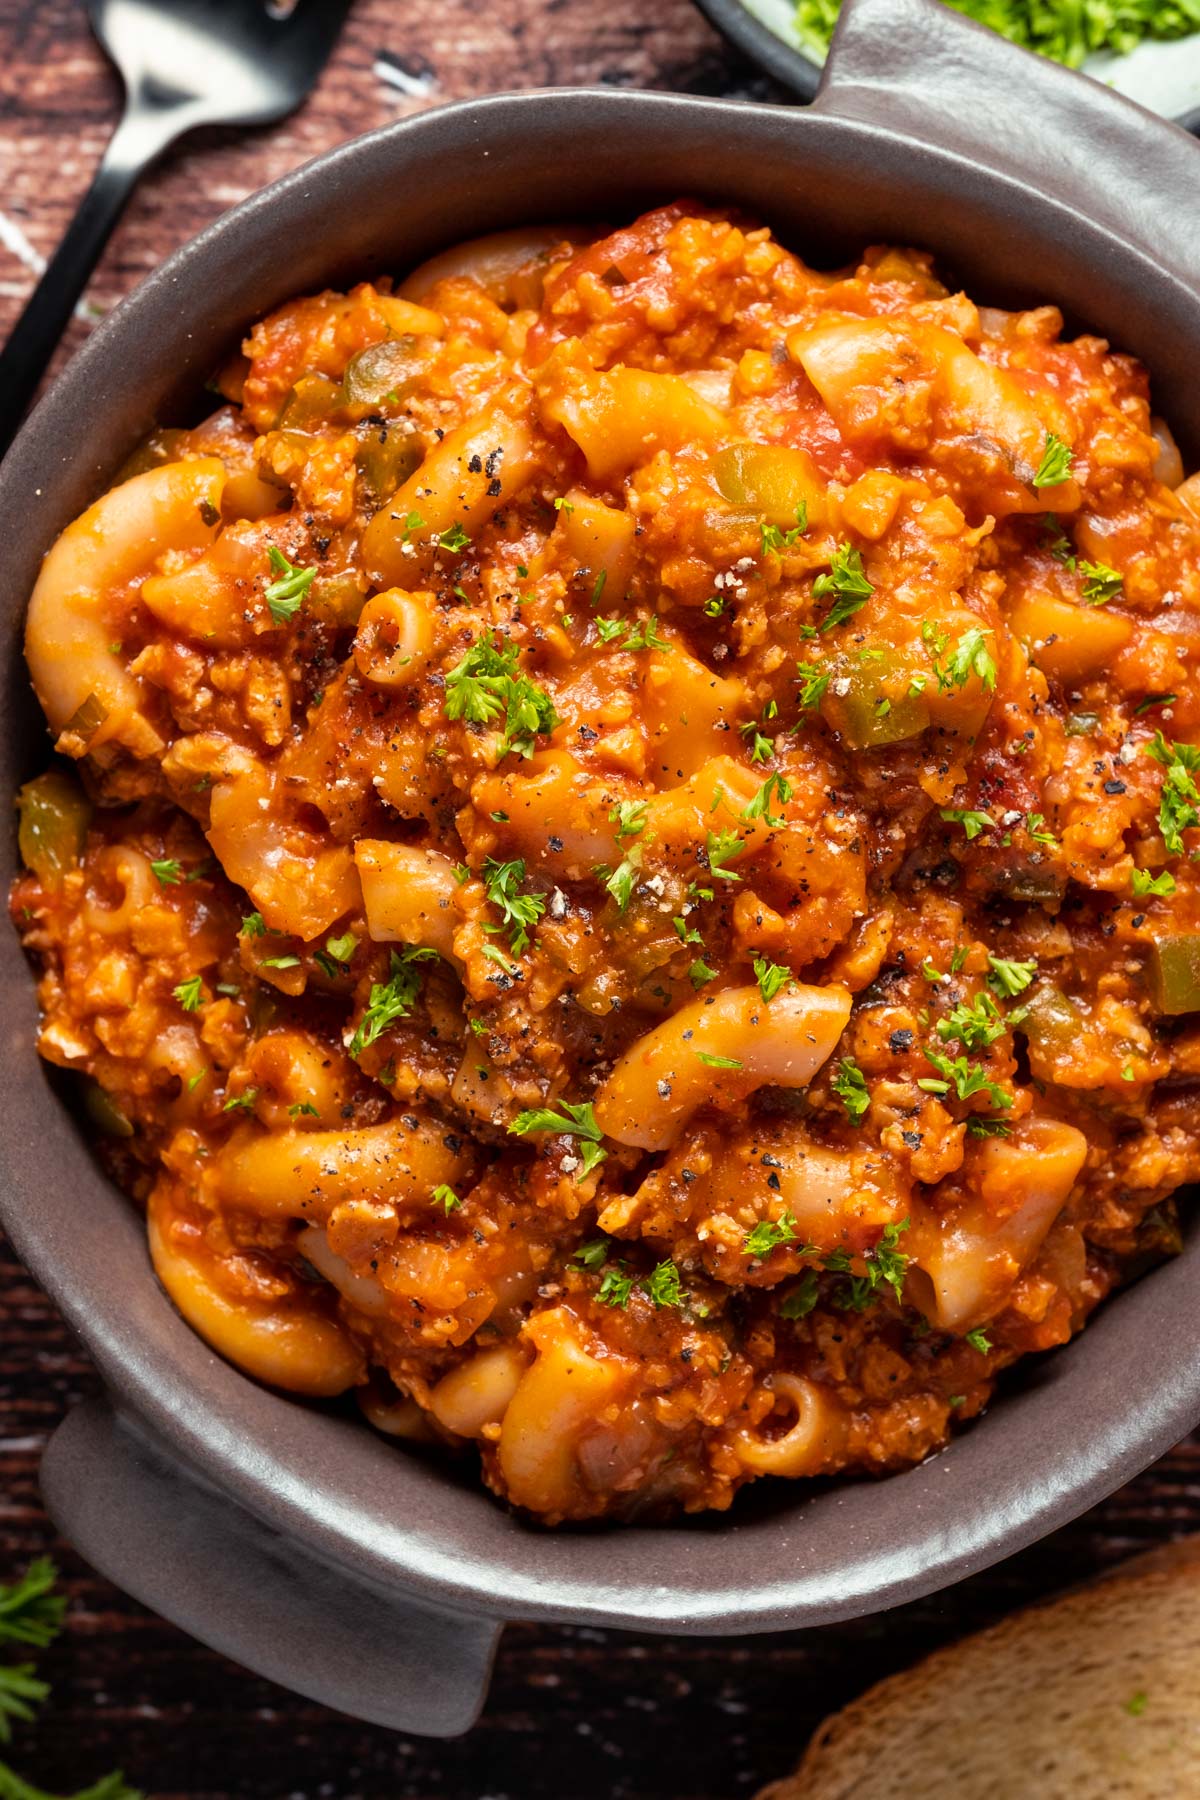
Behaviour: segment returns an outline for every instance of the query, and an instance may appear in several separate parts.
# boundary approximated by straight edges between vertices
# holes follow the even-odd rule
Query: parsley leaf
[[[768,827],[779,828],[785,825],[786,821],[782,815],[771,815],[770,804],[772,789],[776,791],[780,805],[785,805],[792,795],[791,785],[781,773],[770,774],[739,816],[745,821],[761,818]]]
[[[192,1012],[198,1010],[202,1000],[202,978],[197,975],[179,984],[172,990],[173,996],[185,1011]]]
[[[1073,451],[1052,432],[1048,432],[1040,462],[1032,480],[1033,486],[1038,489],[1059,485],[1068,478],[1074,455]]]
[[[1169,871],[1163,871],[1155,877],[1151,871],[1135,868],[1132,872],[1132,889],[1134,896],[1140,898],[1152,896],[1165,897],[1175,892],[1177,883]]]
[[[1146,746],[1147,751],[1165,770],[1160,796],[1159,828],[1169,854],[1180,854],[1184,849],[1182,832],[1200,823],[1200,796],[1193,775],[1200,766],[1200,748],[1185,743],[1170,743],[1159,729],[1150,745]]]
[[[477,640],[445,678],[445,713],[451,719],[486,725],[495,724],[503,714],[505,722],[500,756],[515,751],[526,758],[532,756],[537,736],[552,733],[560,721],[548,696],[518,670],[519,647],[485,636]]]
[[[435,1208],[441,1207],[446,1216],[461,1207],[462,1201],[453,1188],[446,1184],[438,1184],[433,1188],[430,1205]]]
[[[753,962],[753,971],[764,1002],[769,1003],[793,978],[789,969],[761,957],[754,957]]]
[[[860,1123],[870,1107],[870,1095],[864,1075],[851,1056],[839,1060],[836,1072],[831,1083],[832,1089],[842,1100],[850,1121],[855,1124]]]
[[[657,634],[657,615],[651,615],[647,620],[632,628],[621,646],[626,650],[659,649],[670,649],[670,642]]]
[[[1105,604],[1122,592],[1123,578],[1119,572],[1104,564],[1085,561],[1079,564],[1079,572],[1084,576],[1083,597],[1087,604],[1096,606]]]
[[[984,1093],[995,1107],[1006,1110],[1012,1106],[1014,1099],[988,1077],[985,1070],[962,1055],[952,1059],[944,1053],[924,1048],[923,1054],[937,1072],[937,1078],[922,1078],[916,1084],[924,1091],[944,1095],[953,1090],[960,1100],[966,1100],[979,1093]]]
[[[162,886],[178,884],[182,881],[182,868],[180,862],[175,858],[155,860],[151,862],[151,868],[154,875]]]
[[[1016,997],[1027,989],[1037,974],[1036,959],[1023,962],[994,956],[989,953],[988,960],[989,966],[988,983],[994,992],[1004,997]]]
[[[994,823],[989,814],[980,810],[949,808],[941,808],[940,817],[946,822],[961,824],[969,841],[973,841],[985,829],[993,828]]]
[[[805,1318],[815,1307],[819,1294],[819,1281],[815,1270],[804,1270],[798,1282],[779,1302],[779,1316],[790,1321]]]
[[[783,550],[791,547],[808,529],[807,502],[802,500],[796,511],[797,526],[784,531],[774,524],[764,521],[760,522],[761,554],[773,553],[777,555]]]
[[[608,819],[618,825],[617,839],[639,835],[646,827],[647,802],[624,801],[617,803],[610,811]]]
[[[986,1049],[1006,1032],[1005,1022],[993,998],[987,992],[982,992],[969,1002],[960,1002],[946,1018],[938,1022],[936,1029],[939,1036],[946,1042],[958,1037],[966,1049]]]
[[[634,843],[630,848],[621,862],[611,874],[606,875],[603,884],[607,893],[616,901],[619,912],[624,914],[629,906],[641,867],[643,855],[642,845]]]
[[[997,677],[996,663],[987,645],[987,639],[993,636],[992,631],[970,626],[959,638],[953,650],[944,661],[935,656],[933,667],[940,693],[962,688],[973,673],[978,678],[984,691],[990,693],[994,691]]]
[[[829,572],[816,578],[812,590],[815,597],[820,598],[831,593],[835,596],[834,604],[818,627],[823,632],[843,623],[859,611],[874,591],[874,586],[864,572],[861,554],[857,549],[843,543],[834,551]]]
[[[410,1016],[420,989],[421,975],[413,964],[436,956],[436,951],[420,948],[409,948],[400,953],[392,951],[390,957],[390,972],[388,982],[372,984],[368,1005],[349,1045],[349,1054],[356,1058],[396,1021]]]
[[[991,1350],[992,1345],[983,1328],[977,1327],[964,1334],[965,1340],[971,1347],[981,1354],[985,1354]]]
[[[818,708],[829,686],[830,675],[828,671],[807,662],[798,662],[797,671],[800,687],[800,707],[805,712]]]
[[[794,1244],[800,1239],[800,1232],[796,1219],[790,1210],[786,1210],[778,1220],[761,1220],[743,1237],[742,1254],[748,1257],[764,1258],[776,1247]],[[798,1254],[812,1254],[814,1247],[805,1246]]]
[[[551,1108],[522,1111],[508,1128],[510,1133],[522,1136],[544,1133],[569,1136],[579,1140],[580,1174],[584,1176],[606,1158],[607,1152],[602,1143],[603,1133],[595,1118],[592,1103],[588,1102],[574,1104],[563,1101],[558,1112]]]
[[[745,842],[735,830],[719,833],[707,832],[705,851],[708,868],[714,878],[732,882],[741,880],[740,874],[723,866],[738,857],[746,848]]]
[[[52,1592],[58,1571],[54,1563],[45,1557],[39,1557],[30,1563],[23,1577],[13,1584],[0,1587],[0,1641],[45,1648],[51,1643],[61,1626],[66,1607],[66,1599]]]
[[[264,593],[271,615],[276,623],[283,624],[290,622],[300,608],[310,589],[317,572],[316,567],[302,568],[292,565],[277,547],[272,545],[267,548],[271,572],[278,578],[264,589]]]
[[[266,931],[265,923],[260,912],[256,911],[242,917],[241,924],[241,932],[248,937],[259,937],[265,935]]]
[[[502,911],[502,927],[511,927],[510,949],[513,955],[520,955],[530,944],[529,927],[535,925],[545,912],[546,901],[543,895],[522,895],[517,891],[526,876],[526,865],[523,858],[501,863],[490,857],[484,860],[482,868],[488,899]]]
[[[744,1065],[741,1059],[724,1056],[717,1054],[700,1050],[693,1052],[701,1062],[707,1066],[722,1069],[741,1069]]]

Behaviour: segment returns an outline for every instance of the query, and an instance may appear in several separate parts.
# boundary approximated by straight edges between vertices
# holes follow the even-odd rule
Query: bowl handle
[[[845,0],[814,109],[897,131],[910,139],[979,162],[1103,224],[1111,233],[1140,248],[1167,273],[1200,290],[1200,147],[1190,135],[1093,81],[1016,46],[935,0]],[[1163,220],[1170,220],[1169,240],[1164,241]]]
[[[55,1524],[88,1561],[118,1586],[210,1646],[259,1674],[346,1714],[407,1733],[444,1737],[467,1731],[484,1704],[501,1624],[459,1614],[377,1589],[288,1542],[182,1466],[102,1398],[80,1404],[54,1433],[43,1458],[40,1479],[47,1508]]]

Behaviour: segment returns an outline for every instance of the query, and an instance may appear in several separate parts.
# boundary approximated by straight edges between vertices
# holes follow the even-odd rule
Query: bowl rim
[[[805,102],[812,102],[821,87],[824,69],[802,50],[784,40],[757,16],[744,0],[692,0],[714,28],[759,68]],[[1200,103],[1181,114],[1151,114],[1173,123],[1194,134],[1200,134]]]
[[[279,1422],[279,1399],[222,1362],[210,1391],[199,1382],[181,1405],[153,1360],[150,1335],[112,1307],[97,1309],[94,1273],[59,1269],[33,1215],[16,1206],[11,1188],[0,1199],[16,1248],[80,1332],[121,1405],[183,1463],[258,1517],[349,1573],[471,1614],[645,1627],[670,1632],[741,1632],[829,1622],[914,1599],[1025,1546],[1082,1511],[1183,1436],[1200,1414],[1200,1366],[1170,1356],[1152,1329],[1142,1360],[1133,1318],[1160,1313],[1177,1291],[1186,1298],[1187,1254],[1143,1282],[1074,1342],[1072,1363],[1051,1358],[1030,1393],[1010,1397],[986,1423],[993,1465],[1003,1467],[1010,1440],[1021,1446],[1030,1418],[1043,1462],[980,1509],[968,1502],[919,1541],[919,1553],[871,1544],[873,1486],[863,1481],[815,1501],[802,1494],[766,1522],[717,1516],[715,1526],[743,1552],[769,1542],[776,1562],[731,1584],[686,1587],[622,1577],[619,1557],[590,1558],[580,1545],[643,1545],[638,1556],[648,1572],[665,1537],[695,1547],[713,1539],[698,1528],[626,1526],[615,1533],[534,1533],[510,1521],[502,1556],[465,1555],[461,1544],[360,1520],[363,1508],[312,1481],[299,1463],[299,1434],[277,1453],[268,1428],[261,1439],[248,1439],[248,1417]],[[779,129],[849,134],[846,145],[876,151],[882,134],[914,156],[931,150],[894,126],[707,97],[576,89],[493,96],[414,115],[342,144],[252,195],[172,255],[101,324],[27,423],[0,472],[0,514],[20,504],[19,478],[40,466],[36,457],[110,350],[141,329],[169,320],[176,335],[187,325],[177,291],[275,211],[312,218],[323,199],[338,200],[343,174],[366,180],[377,157],[435,156],[440,135],[467,132],[475,143],[505,125],[517,132],[536,114],[559,120],[599,107],[606,130],[637,114],[758,127],[768,139]],[[1144,1383],[1065,1465],[1055,1417],[1038,1404],[1102,1343],[1124,1349]],[[938,1456],[888,1479],[888,1491],[908,1496],[913,1517],[942,1515],[947,1492],[970,1480],[977,1433],[964,1435]],[[848,1543],[865,1546],[837,1573],[804,1565],[803,1519],[818,1504],[843,1520]],[[201,1370],[200,1342],[162,1297],[156,1350]],[[34,1131],[23,1126],[4,1150],[30,1154]],[[138,1236],[147,1271],[142,1223],[114,1189]],[[574,1566],[591,1560],[601,1574],[578,1576]],[[469,1496],[474,1508],[492,1507],[481,1489]],[[1146,252],[1131,244],[1127,256],[1145,266]],[[405,1469],[393,1465],[397,1493],[406,1485]],[[26,972],[25,1013],[32,1010],[32,985]],[[949,166],[957,153],[934,146]]]

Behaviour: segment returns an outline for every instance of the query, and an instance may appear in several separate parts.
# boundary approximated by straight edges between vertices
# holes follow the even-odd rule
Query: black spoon
[[[126,108],[89,190],[0,355],[0,456],[7,450],[91,272],[139,176],[177,137],[202,124],[270,124],[294,110],[312,88],[332,49],[352,0],[198,0],[85,0],[93,32],[123,76]]]

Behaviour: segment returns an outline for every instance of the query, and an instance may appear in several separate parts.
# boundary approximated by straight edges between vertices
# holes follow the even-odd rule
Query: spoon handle
[[[111,139],[95,176],[55,254],[49,262],[0,355],[0,457],[7,451],[92,271],[140,175],[177,133],[177,127],[162,110],[128,107]]]

